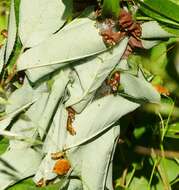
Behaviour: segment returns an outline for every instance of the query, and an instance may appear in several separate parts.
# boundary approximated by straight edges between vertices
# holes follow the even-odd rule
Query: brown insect
[[[132,52],[134,48],[143,48],[140,38],[142,31],[140,24],[133,20],[131,13],[126,11],[127,10],[121,10],[118,20],[118,24],[113,25],[107,24],[108,28],[100,32],[101,36],[103,37],[103,41],[108,45],[113,46],[117,43],[118,43],[126,36],[130,37],[129,38],[129,42],[125,52],[123,58],[127,58]],[[118,31],[114,30],[114,27],[119,27],[120,31]],[[103,22],[106,23],[106,22],[107,21]]]
[[[59,159],[55,164],[53,170],[53,172],[57,174],[58,175],[63,175],[67,174],[71,167],[71,166],[70,162],[66,159]]]
[[[112,46],[120,42],[120,41],[125,35],[125,33],[121,32],[113,32],[112,28],[110,28],[106,30],[101,32],[102,33],[100,33],[103,38],[104,42],[109,45]]]
[[[65,157],[65,152],[57,152],[55,153],[51,153],[51,157],[54,161],[55,160],[61,159]]]
[[[1,35],[5,38],[9,37],[8,36],[8,31],[5,29],[1,31]]]
[[[76,132],[72,125],[73,121],[74,121],[76,112],[75,112],[73,108],[69,107],[67,108],[66,108],[68,112],[67,127],[67,132],[68,130],[70,134],[74,136],[76,133]]]
[[[107,83],[111,88],[113,92],[116,92],[118,89],[118,87],[120,83],[120,72],[118,71],[116,71],[112,76],[107,82]]]
[[[47,181],[43,178],[39,180],[36,185],[38,187],[45,187],[47,185]]]

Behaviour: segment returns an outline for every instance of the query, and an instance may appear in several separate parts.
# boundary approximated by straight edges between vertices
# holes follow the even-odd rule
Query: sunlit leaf
[[[26,149],[22,149],[10,150],[1,155],[0,160],[0,169],[1,167],[0,176],[0,186],[2,190],[15,183],[16,182],[20,181],[22,179],[29,177],[34,174],[41,160],[41,155],[37,152],[30,148]]]
[[[132,97],[137,98],[137,99],[151,102],[155,103],[159,103],[160,101],[160,95],[151,84],[144,79],[138,78],[130,74],[125,73],[121,73],[121,85],[123,86],[124,90],[124,92]]]
[[[76,115],[75,121],[73,123],[74,128],[76,131],[76,135],[74,136],[68,135],[67,141],[66,144],[67,147],[72,147],[77,146],[88,141],[98,135],[103,133],[106,130],[110,128],[112,124],[113,124],[117,121],[123,116],[139,107],[139,104],[130,101],[126,99],[119,96],[117,96],[109,95],[93,102],[80,114]]]
[[[153,39],[168,38],[174,36],[174,35],[167,32],[157,23],[159,22],[153,21],[148,21],[150,22],[146,22],[141,25],[142,29],[142,35],[141,37],[145,39]]]
[[[64,93],[64,91],[68,82],[69,82],[69,74],[70,70],[68,69],[63,71],[63,70],[54,77],[54,82],[52,87],[51,92],[49,95],[48,100],[46,103],[46,106],[41,116],[41,117],[38,122],[38,129],[41,139],[46,133],[46,131],[49,125],[52,118],[53,118],[54,112],[55,111],[58,104]]]
[[[87,18],[77,19],[77,22],[71,23],[69,28],[65,29],[65,28],[52,36],[47,40],[22,54],[17,63],[18,70],[30,69],[45,66],[53,65],[58,63],[61,67],[70,62],[97,54],[107,49],[100,35],[98,30],[95,26],[95,22]]]
[[[111,129],[102,135],[98,138],[89,143],[84,146],[81,146],[75,149],[69,150],[68,155],[72,165],[74,171],[74,175],[79,175],[81,174],[82,187],[78,187],[86,190],[87,189],[104,189],[106,184],[106,180],[108,171],[109,160],[110,160],[113,153],[113,147],[116,141],[116,138],[119,134],[119,126],[116,126]],[[102,155],[96,157],[95,155]]]
[[[93,58],[87,59],[87,61],[82,61],[77,65],[74,68],[77,73],[77,75],[76,79],[72,85],[70,84],[68,85],[68,89],[71,96],[67,102],[66,101],[66,106],[72,106],[77,112],[81,112],[85,107],[91,100],[93,97],[95,92],[101,85],[106,78],[119,61],[122,55],[125,50],[127,45],[128,39],[126,38],[118,45],[112,49],[97,56]]]
[[[25,0],[21,0],[20,7],[19,33],[22,43],[24,47],[32,47],[38,44],[46,39],[55,32],[62,27],[66,20],[64,13],[65,11],[65,3],[61,0],[33,0],[29,1]]]

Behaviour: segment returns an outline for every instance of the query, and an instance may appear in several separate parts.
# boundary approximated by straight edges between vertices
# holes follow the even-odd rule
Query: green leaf
[[[120,0],[104,0],[103,3],[102,8],[102,12],[103,16],[110,16],[117,17],[119,16],[120,8]]]
[[[137,178],[139,177],[134,177],[132,180],[131,184],[130,182],[129,190],[138,190],[139,189],[148,190],[148,181],[143,177]],[[129,175],[130,177],[130,172]]]
[[[149,9],[163,16],[176,22],[179,22],[179,5],[170,0],[164,0],[166,1],[160,0],[146,0],[141,4],[143,4]]]
[[[8,147],[9,143],[9,140],[6,138],[4,138],[0,137],[1,138],[2,138],[0,141],[0,155],[4,153]]]
[[[141,3],[140,10],[146,15],[154,19],[163,23],[170,24],[170,25],[178,28],[179,27],[179,23],[167,18],[168,17],[163,17],[165,16],[161,15],[153,10],[152,10],[145,6],[145,3],[144,5],[142,1]]]
[[[34,182],[33,182],[31,178],[21,181],[18,183],[7,189],[8,190],[24,190],[22,189],[27,190],[59,190],[59,189],[62,185],[62,183],[60,182],[54,184],[50,184],[45,187],[37,187]]]
[[[179,136],[179,123],[176,123],[168,125],[168,129],[165,135],[167,137],[173,138],[177,138],[178,140]]]
[[[141,127],[139,128],[135,128],[134,132],[133,132],[136,139],[140,139],[142,135],[146,132],[146,127]]]
[[[163,172],[164,176],[165,174],[168,179],[170,183],[171,182],[177,178],[179,169],[179,165],[175,160],[163,158],[160,162],[160,165],[162,169],[161,172]]]
[[[22,49],[22,45],[19,38],[17,38],[15,42],[15,44],[11,55],[9,60],[8,61],[7,69],[9,74],[15,73],[14,72],[14,66],[16,63],[17,59],[20,54]]]
[[[164,24],[160,24],[163,29],[167,32],[172,34],[178,37],[179,35],[179,29],[177,28],[171,27],[168,25]]]

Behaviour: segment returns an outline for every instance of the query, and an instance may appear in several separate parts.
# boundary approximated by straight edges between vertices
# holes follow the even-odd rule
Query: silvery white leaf
[[[48,133],[43,145],[43,152],[46,153],[50,152],[52,153],[56,152],[61,151],[64,149],[66,137],[67,136],[67,132],[66,128],[68,115],[67,111],[63,104],[60,104],[56,112],[51,125]]]
[[[113,153],[113,147],[120,130],[119,126],[115,126],[100,136],[100,138],[97,138],[90,142],[84,145],[82,145],[74,149],[69,150],[68,152],[68,156],[72,165],[74,172],[74,173],[79,175],[82,182],[83,188],[81,189],[86,190],[91,189],[96,190],[100,190],[98,189],[104,190],[106,182],[107,170],[109,162],[111,158],[111,154]],[[77,171],[76,173],[75,171],[76,169]]]
[[[15,133],[8,131],[9,130],[4,130],[0,129],[0,135],[8,137],[19,137],[19,135]]]
[[[106,182],[106,189],[104,190],[113,190],[114,189],[113,186],[113,179],[112,172],[113,174],[112,166],[113,168],[112,161],[109,166],[108,171]]]
[[[66,21],[64,17],[65,7],[65,3],[61,0],[30,0],[32,1],[25,0],[21,0],[19,15],[20,13],[19,24],[19,35],[21,40],[24,47],[32,47],[38,44],[46,39],[51,35],[57,31],[65,22]]]
[[[50,180],[54,179],[57,175],[54,173],[53,172],[53,168],[56,161],[55,162],[52,158],[51,160],[51,153],[60,152],[58,151],[63,151],[65,141],[67,134],[66,126],[67,118],[67,112],[63,104],[60,104],[54,117],[48,133],[44,143],[43,146],[43,150],[42,148],[43,153],[48,153],[42,161],[34,178],[34,180],[36,183],[42,179],[42,178],[45,180]]]
[[[26,149],[12,150],[9,150],[2,155],[1,154],[0,161],[0,190],[3,190],[9,186],[25,178],[29,177],[35,173],[40,163],[41,159],[41,155],[37,152],[30,148]]]
[[[39,126],[38,125],[38,121],[40,120],[42,113],[43,113],[47,103],[49,94],[47,93],[42,93],[42,94],[38,100],[25,112],[24,116],[25,118],[20,117],[13,125],[11,129],[11,132],[18,134],[19,136],[23,136],[24,140],[22,142],[20,139],[16,139],[10,140],[9,145],[11,149],[16,149],[17,147],[22,148],[24,148],[32,146],[37,141],[36,139],[38,134],[37,131],[39,130],[37,130]]]
[[[13,149],[20,149],[29,147],[33,145],[34,142],[35,144],[35,140],[37,136],[37,129],[34,127],[32,122],[31,121],[27,121],[22,119],[20,119],[14,123],[12,129],[11,128],[11,133],[16,133],[14,134],[19,135],[15,138],[10,140],[9,145],[10,148]]]
[[[17,121],[13,123],[13,127],[11,128],[11,132],[20,135],[18,136],[22,136],[27,139],[25,141],[21,141],[19,138],[10,140],[10,147],[13,148],[20,147],[20,148],[30,146],[36,138],[35,133],[37,133],[37,123],[39,120],[43,111],[44,107],[46,104],[48,97],[48,91],[46,83],[44,83],[37,87],[32,87],[29,83],[27,79],[25,79],[23,86],[12,93],[8,100],[9,104],[7,105],[6,110],[7,113],[12,115],[11,113],[17,112],[17,110],[25,111],[24,105],[31,105],[31,106],[24,114],[24,118],[23,120],[22,115]],[[26,141],[31,141],[29,142]]]
[[[76,114],[74,122],[72,124],[74,128],[76,131],[76,135],[74,136],[68,135],[67,141],[66,144],[67,148],[77,146],[86,142],[105,131],[106,130],[123,116],[130,112],[134,111],[138,106],[139,108],[139,104],[130,101],[124,98],[119,96],[110,95],[95,101],[86,107],[86,108],[82,113],[78,114]]]
[[[33,90],[27,82],[28,81],[26,81],[23,86],[23,87],[17,90],[13,93],[11,95],[8,100],[9,104],[6,107],[6,113],[7,113],[5,117],[0,121],[0,125],[2,129],[4,129],[10,124],[11,120],[21,112],[30,106],[35,102],[37,101],[39,97],[41,92],[38,88],[38,90]],[[43,89],[42,87],[41,90]]]
[[[72,85],[70,84],[68,85],[68,89],[71,96],[69,100],[66,102],[66,106],[72,106],[78,113],[82,111],[87,104],[89,103],[95,92],[100,86],[119,61],[125,50],[128,42],[128,38],[124,38],[118,45],[112,49],[98,55],[93,58],[90,58],[85,61],[81,61],[81,63],[74,67],[77,73],[78,73],[75,81]]]
[[[144,40],[142,39],[141,41],[142,45],[145,49],[149,49],[155,46],[161,42],[162,41],[156,40]]]
[[[78,113],[82,111],[80,110],[83,110],[86,105],[90,102],[92,97],[94,96],[94,92],[86,94],[85,94],[86,96],[76,105],[78,106],[73,105],[73,103],[76,99],[76,101],[80,100],[83,96],[83,92],[85,92],[85,90],[82,83],[81,79],[79,78],[77,73],[75,72],[73,72],[74,76],[73,77],[73,81],[75,81],[71,84],[70,82],[67,87],[69,95],[69,99],[67,101],[65,105],[66,107],[71,106],[72,106],[72,108]]]
[[[43,92],[47,92],[47,87],[45,83],[41,85],[37,88],[33,88],[26,79],[25,79],[24,83],[22,87],[16,90],[12,93],[8,99],[9,104],[6,107],[6,113],[8,114],[15,111],[16,110],[31,102],[33,102],[38,99]]]
[[[129,95],[137,99],[151,102],[155,103],[159,103],[160,101],[160,95],[152,85],[147,81],[142,78],[138,78],[134,76],[131,74],[125,73],[121,73],[121,77],[120,82],[124,89],[124,92]]]
[[[18,71],[26,69],[30,69],[45,66],[56,64],[62,64],[62,67],[66,63],[87,57],[94,55],[106,50],[106,47],[100,35],[98,30],[95,26],[95,22],[87,18],[82,18],[77,20],[79,21],[74,23],[69,29],[65,29],[55,34],[40,44],[24,52],[20,57],[18,61],[17,66]]]
[[[68,186],[64,189],[62,190],[83,190],[82,182],[78,179],[70,179]]]
[[[28,103],[24,105],[19,108],[18,108],[12,112],[7,114],[4,118],[0,118],[3,120],[0,120],[0,128],[3,129],[7,128],[10,123],[11,123],[12,119],[16,116],[21,112],[33,104],[37,99],[33,100],[33,101]]]
[[[107,174],[105,179],[104,180],[105,188],[107,188],[107,190],[111,190],[115,189],[113,187],[113,159],[116,148],[116,147],[118,143],[119,138],[116,138],[116,141],[114,142],[113,149],[111,153],[111,156],[108,163],[106,168],[106,172]]]
[[[40,137],[43,138],[50,123],[49,123],[52,118],[54,114],[54,112],[59,102],[59,101],[64,93],[66,86],[69,81],[69,75],[70,69],[66,69],[68,70],[61,70],[54,78],[54,82],[47,102],[46,107],[44,110],[43,114],[42,114],[40,119],[38,122],[38,129]]]
[[[36,184],[42,179],[46,180],[50,180],[54,179],[57,175],[58,174],[53,173],[53,168],[55,164],[56,161],[52,159],[51,160],[51,155],[49,152],[44,158],[40,164],[40,165],[33,179]]]
[[[38,81],[40,79],[47,75],[52,73],[57,70],[61,67],[63,66],[61,65],[55,64],[55,65],[40,67],[41,68],[27,69],[25,73],[26,73],[26,75],[31,82],[34,83]]]
[[[119,63],[116,65],[116,69],[118,69],[121,70],[119,69],[124,70],[129,70],[129,66],[127,60],[125,59],[121,59]]]
[[[81,177],[82,175],[82,181],[84,181],[84,189],[92,189],[97,190],[99,189],[104,190],[106,185],[106,179],[109,171],[108,170],[109,162],[114,151],[114,148],[116,144],[116,138],[119,136],[120,128],[119,126],[116,126],[113,128],[105,134],[92,143],[87,146],[89,147],[85,149],[83,160],[82,171]],[[90,177],[94,175],[94,178]],[[94,155],[99,155],[95,157]]]
[[[4,63],[5,59],[4,61],[5,56],[4,58],[5,55],[5,51],[6,47],[4,44],[0,49],[0,73],[1,73]]]
[[[10,56],[13,50],[15,44],[16,38],[17,29],[16,22],[15,9],[14,0],[11,0],[10,15],[9,19],[8,34],[7,42],[6,46],[6,50],[5,63],[7,63]]]
[[[167,38],[176,36],[172,34],[165,31],[158,23],[159,22],[153,21],[148,21],[150,22],[146,22],[141,25],[142,29],[142,33],[141,38],[149,39],[151,38],[155,39],[153,38]]]
[[[61,67],[67,63],[63,63],[65,64],[59,64],[61,65],[57,64],[48,66],[40,67],[41,68],[28,69],[26,70],[26,74],[30,80],[30,81],[34,83],[41,78],[49,74],[53,73],[53,72]],[[59,31],[64,33],[67,30],[71,29],[72,27],[72,30],[74,26],[76,27],[81,24],[79,21],[79,19],[76,19],[74,20],[68,24],[63,28],[61,29],[63,30]]]

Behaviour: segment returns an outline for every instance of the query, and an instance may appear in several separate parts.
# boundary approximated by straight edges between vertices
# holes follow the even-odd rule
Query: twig
[[[134,152],[139,153],[137,154],[147,155],[151,156],[155,154],[157,156],[163,157],[164,154],[164,157],[169,158],[179,158],[179,152],[177,151],[162,151],[158,149],[149,148],[141,146],[137,146],[134,148]]]

